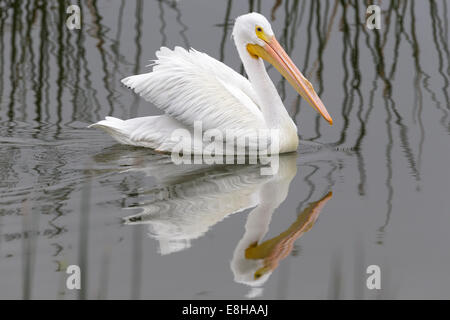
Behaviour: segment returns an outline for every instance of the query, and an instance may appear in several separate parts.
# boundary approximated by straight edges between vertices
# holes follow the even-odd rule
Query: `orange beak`
[[[333,121],[321,100],[313,88],[310,82],[305,78],[279,43],[274,36],[268,37],[264,36],[265,45],[262,47],[256,44],[248,44],[247,47],[248,52],[254,57],[259,57],[267,61],[273,65],[303,98],[319,113],[332,125]]]

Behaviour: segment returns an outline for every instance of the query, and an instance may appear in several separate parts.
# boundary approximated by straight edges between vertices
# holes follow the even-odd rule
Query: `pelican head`
[[[233,31],[233,36],[240,52],[242,52],[238,46],[244,46],[249,56],[254,59],[262,59],[272,64],[293,87],[310,105],[328,121],[330,125],[334,122],[309,81],[305,78],[276,39],[270,24],[264,16],[258,13],[253,12],[248,14],[242,15],[236,19]]]
[[[258,45],[262,47],[266,44],[266,40],[275,35],[268,20],[262,15],[258,13],[254,12],[243,15],[236,18],[233,31],[233,37],[243,40],[244,44],[254,44]]]

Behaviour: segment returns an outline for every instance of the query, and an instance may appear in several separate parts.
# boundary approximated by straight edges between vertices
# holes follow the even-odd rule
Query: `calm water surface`
[[[161,1],[81,1],[82,29],[70,31],[65,27],[67,1],[0,1],[0,298],[93,299],[101,298],[199,299],[231,298],[306,299],[450,298],[450,185],[449,26],[450,3],[443,1],[383,1],[382,29],[369,31],[364,25],[366,5],[364,1],[211,1],[201,0]],[[107,115],[123,118],[158,114],[158,110],[119,84],[122,77],[147,71],[146,66],[160,45],[193,47],[225,62],[239,72],[243,69],[230,36],[233,18],[249,11],[259,11],[271,20],[278,39],[315,87],[334,120],[332,128],[315,113],[271,67],[270,72],[288,111],[297,124],[302,142],[297,153],[281,156],[279,173],[272,177],[260,175],[260,166],[175,166],[170,159],[147,150],[119,145],[103,132],[85,128]],[[78,264],[82,270],[82,289],[70,291],[65,287],[67,265]],[[366,266],[378,264],[382,271],[381,291],[366,289]]]

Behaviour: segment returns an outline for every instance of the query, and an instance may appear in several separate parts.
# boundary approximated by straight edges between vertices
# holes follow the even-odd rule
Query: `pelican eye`
[[[268,41],[269,40],[267,35],[265,33],[264,29],[260,26],[256,26],[255,29],[256,36],[261,39],[265,41]]]
[[[259,26],[256,26],[255,29],[256,35],[261,38],[261,37],[264,33],[263,28]]]

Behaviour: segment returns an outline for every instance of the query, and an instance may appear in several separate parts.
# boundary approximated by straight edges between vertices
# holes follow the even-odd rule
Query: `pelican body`
[[[264,60],[272,64],[304,99],[332,125],[332,119],[310,83],[302,74],[275,38],[270,24],[265,17],[258,13],[250,13],[238,17],[235,22],[232,35],[240,58],[245,69],[248,79],[233,70],[221,62],[204,53],[192,49],[188,50],[176,46],[174,51],[162,46],[156,53],[152,72],[132,76],[122,79],[122,83],[163,111],[165,115],[142,117],[125,120],[109,117],[92,125],[104,130],[120,143],[151,148],[161,152],[173,153],[179,141],[173,138],[173,132],[177,130],[193,133],[196,122],[201,121],[203,131],[216,130],[224,137],[231,132],[236,137],[253,135],[262,130],[270,130],[278,135],[278,153],[292,152],[298,148],[297,127],[286,110],[278,93],[265,68]],[[192,147],[191,154],[201,153],[203,149]],[[231,149],[225,148],[222,154],[227,154]]]

